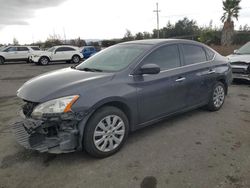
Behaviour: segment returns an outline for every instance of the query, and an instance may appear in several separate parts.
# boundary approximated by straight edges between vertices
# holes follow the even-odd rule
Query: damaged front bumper
[[[76,151],[79,145],[79,135],[78,124],[80,119],[78,119],[72,114],[65,116],[64,113],[64,117],[58,116],[50,117],[46,119],[40,120],[36,120],[29,118],[24,117],[14,124],[13,125],[13,130],[16,136],[17,141],[23,146],[28,149],[36,150],[40,152],[59,153],[66,153]]]

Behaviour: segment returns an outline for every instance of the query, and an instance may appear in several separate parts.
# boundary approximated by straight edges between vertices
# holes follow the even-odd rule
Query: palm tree
[[[234,23],[233,21],[234,17],[237,21],[239,16],[239,11],[241,8],[239,5],[241,1],[242,0],[224,0],[223,3],[223,8],[224,12],[222,18],[221,16],[221,20],[224,24],[222,32],[222,36],[221,41],[222,45],[227,46],[225,45],[230,45],[232,42],[232,38],[234,34]]]

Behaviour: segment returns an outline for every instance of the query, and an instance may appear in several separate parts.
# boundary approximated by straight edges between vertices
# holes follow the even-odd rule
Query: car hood
[[[45,51],[39,50],[41,51],[32,51],[31,54],[34,55],[38,55],[45,54],[47,52]]]
[[[77,70],[72,68],[66,68],[62,69],[43,74],[33,78],[25,83],[19,88],[17,92],[17,96],[23,99],[28,101],[41,103],[49,100],[57,98],[66,96],[79,94],[83,93],[83,91],[89,87],[97,87],[101,84],[108,81],[113,78],[111,77],[115,74],[111,73],[89,72]]]
[[[241,62],[250,63],[250,54],[245,54],[247,55],[243,54],[232,54],[228,56],[227,56],[230,62]]]

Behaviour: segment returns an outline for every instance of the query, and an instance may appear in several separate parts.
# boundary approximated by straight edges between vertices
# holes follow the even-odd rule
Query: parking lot
[[[235,83],[231,86],[223,108],[217,112],[209,112],[203,109],[199,109],[186,113],[132,133],[121,151],[110,157],[103,159],[93,159],[83,152],[55,155],[30,151],[23,148],[17,143],[11,131],[11,125],[15,120],[21,101],[16,96],[16,90],[26,81],[35,76],[48,71],[70,66],[69,64],[57,64],[46,66],[37,66],[32,64],[16,63],[8,63],[0,67],[0,188],[23,188],[58,187],[65,188],[100,187],[115,188],[119,187],[130,188],[159,188],[164,187],[189,188],[250,188],[250,83]]]

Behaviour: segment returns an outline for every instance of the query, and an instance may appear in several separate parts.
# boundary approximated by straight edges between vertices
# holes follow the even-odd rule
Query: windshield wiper
[[[89,72],[103,72],[103,70],[92,68],[85,68],[81,69],[78,70],[81,70]]]

